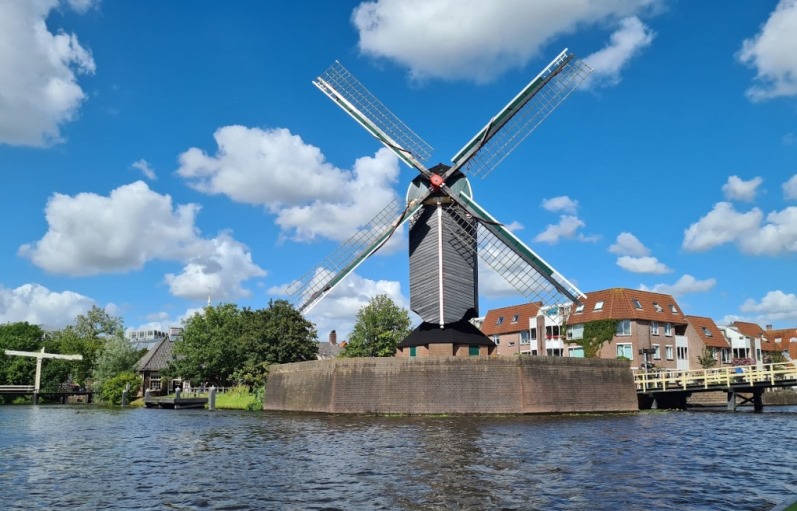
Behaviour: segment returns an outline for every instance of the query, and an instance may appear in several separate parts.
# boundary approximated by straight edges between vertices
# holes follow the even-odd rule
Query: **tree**
[[[30,324],[26,322],[17,322],[0,325],[0,384],[32,385],[34,381],[36,362],[32,357],[7,356],[3,353],[6,349],[20,351],[39,351],[42,345],[43,331],[39,326]],[[12,397],[8,396],[9,403]],[[0,400],[5,399],[0,396]]]
[[[583,348],[585,358],[597,358],[603,345],[612,339],[616,333],[618,320],[608,319],[603,319],[584,323],[583,339],[573,340],[571,342],[580,346]]]
[[[375,297],[358,312],[356,321],[348,342],[341,352],[342,357],[387,357],[395,355],[398,343],[409,335],[411,331],[409,314],[406,310],[399,307],[385,294]]]
[[[712,352],[708,347],[704,346],[701,352],[697,358],[698,362],[703,369],[708,369],[713,367],[718,363],[714,356]]]
[[[93,390],[99,393],[104,400],[105,385],[110,381],[123,373],[133,373],[135,376],[135,365],[141,355],[140,351],[135,349],[126,340],[117,338],[109,338],[106,342],[101,352],[96,360],[96,364],[92,372]],[[135,395],[138,382],[135,386],[131,386],[131,392]]]

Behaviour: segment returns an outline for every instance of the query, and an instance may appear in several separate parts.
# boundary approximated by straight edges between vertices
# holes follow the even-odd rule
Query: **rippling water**
[[[766,510],[797,491],[797,408],[768,408],[766,413],[661,412],[626,415],[489,417],[361,417],[188,410],[107,409],[72,405],[64,406],[0,406],[0,509],[238,509],[335,510],[377,509],[660,510]]]

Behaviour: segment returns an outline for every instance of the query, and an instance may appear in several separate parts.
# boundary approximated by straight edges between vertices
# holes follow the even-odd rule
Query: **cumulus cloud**
[[[78,82],[77,74],[94,74],[96,67],[90,52],[79,43],[77,35],[63,31],[51,32],[46,23],[49,12],[58,6],[58,0],[41,0],[37,1],[0,1],[0,73],[3,77],[0,84],[0,142],[13,145],[48,146],[62,141],[60,129],[62,125],[76,118],[80,106],[87,97]],[[75,7],[80,7],[81,2],[74,0]]]
[[[131,168],[139,170],[144,174],[144,176],[151,180],[156,180],[157,177],[154,171],[149,164],[145,159],[141,159],[131,164]]]
[[[276,222],[290,238],[300,241],[310,241],[320,236],[339,241],[347,239],[370,220],[397,196],[393,188],[399,176],[398,158],[390,151],[382,148],[372,157],[359,157],[351,171],[337,168],[328,162],[318,148],[307,144],[298,136],[285,129],[264,130],[239,126],[226,126],[217,130],[214,135],[218,148],[216,154],[212,156],[197,148],[191,148],[180,155],[178,174],[187,180],[190,186],[206,194],[221,194],[237,202],[263,206],[271,213],[276,215]]]
[[[769,291],[759,302],[748,298],[739,308],[744,313],[754,315],[757,321],[764,323],[770,322],[785,321],[793,322],[797,320],[797,296],[793,293],[785,293],[781,290]]]
[[[25,322],[50,328],[62,328],[73,323],[76,316],[89,310],[94,304],[93,300],[85,296],[69,291],[57,292],[35,283],[20,286],[14,289],[6,289],[0,286],[0,323]]]
[[[627,232],[622,232],[617,236],[616,243],[611,245],[609,249],[610,252],[621,256],[631,256],[638,257],[647,256],[650,254],[650,250],[641,243],[642,242],[631,233]]]
[[[46,209],[46,217],[49,227],[47,233],[37,242],[20,246],[19,253],[41,268],[52,273],[76,276],[128,271],[141,268],[148,262],[156,260],[181,262],[186,265],[181,275],[166,277],[170,288],[177,296],[198,297],[197,290],[186,282],[189,274],[204,286],[211,285],[225,297],[239,296],[245,293],[239,284],[245,279],[265,275],[264,271],[252,263],[248,250],[225,233],[214,239],[201,238],[194,220],[200,208],[196,204],[173,205],[171,197],[154,192],[142,180],[113,190],[108,197],[86,192],[73,196],[55,194],[49,199]],[[205,286],[202,296],[208,291]]]
[[[742,252],[754,255],[777,255],[790,252],[797,252],[797,207],[788,207],[780,211],[771,212],[765,216],[758,207],[744,213],[736,211],[731,203],[721,202],[715,205],[713,210],[685,230],[682,247],[689,251],[705,251],[723,244],[735,243]]]
[[[584,60],[594,71],[582,85],[582,88],[588,88],[594,85],[617,85],[621,80],[620,72],[627,64],[646,47],[650,45],[654,38],[654,32],[635,16],[621,19],[619,29],[612,34],[609,43],[601,50],[588,56]]]
[[[755,36],[744,41],[741,49],[737,55],[739,61],[755,69],[756,73],[754,85],[747,90],[747,95],[751,100],[756,101],[797,94],[797,61],[793,58],[797,51],[797,0],[780,0],[776,8]]]
[[[617,265],[626,270],[635,273],[642,273],[661,274],[673,272],[667,265],[666,265],[658,261],[657,258],[648,256],[642,257],[622,256],[617,259]]]
[[[673,284],[657,284],[649,288],[644,285],[639,286],[641,290],[667,294],[677,297],[685,294],[706,292],[712,289],[716,284],[716,279],[712,278],[703,280],[699,280],[689,274],[685,274]]]
[[[306,314],[306,318],[316,324],[317,331],[320,339],[325,341],[330,330],[336,330],[339,340],[345,340],[353,328],[357,314],[373,297],[382,294],[388,295],[398,306],[409,310],[409,299],[402,293],[400,283],[396,281],[380,280],[373,280],[365,278],[355,272],[349,275],[310,311]],[[286,290],[291,284],[272,287],[268,292],[273,295],[284,296]],[[420,323],[420,318],[411,311],[410,315],[414,323]]]
[[[784,197],[787,200],[797,200],[797,173],[786,182],[782,185]]]
[[[66,0],[71,8],[80,13],[83,13],[87,11],[91,8],[99,4],[100,0]]]
[[[572,214],[576,214],[578,207],[578,201],[571,199],[567,196],[560,196],[542,200],[542,205],[543,209],[553,212],[563,211]]]
[[[756,177],[748,181],[745,181],[735,175],[729,177],[727,182],[723,185],[722,189],[726,199],[739,201],[752,202],[755,198],[758,188],[763,181],[762,177]]]
[[[479,0],[376,0],[363,2],[353,11],[352,20],[359,34],[359,50],[366,55],[391,60],[408,69],[412,79],[434,78],[471,80],[486,83],[507,70],[524,66],[552,41],[585,26],[621,26],[612,40],[601,61],[620,70],[622,61],[634,53],[633,47],[643,45],[633,35],[635,29],[631,16],[649,11],[650,7],[661,3],[657,0],[612,0],[587,2],[582,0],[560,0],[556,2],[530,2],[526,0],[506,0],[499,2],[486,2]]]

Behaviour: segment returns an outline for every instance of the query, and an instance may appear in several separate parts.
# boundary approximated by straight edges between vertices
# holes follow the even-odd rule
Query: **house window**
[[[669,345],[665,345],[665,351],[666,359],[669,360],[673,360],[673,346]]]
[[[579,304],[575,310],[575,313],[582,313],[584,308],[584,304]]]
[[[517,323],[519,319],[519,314],[514,314],[512,318],[511,323]]]
[[[678,312],[677,309],[674,304],[670,304],[669,307],[672,313],[676,313]]]
[[[470,345],[469,348],[469,356],[479,356],[480,352],[480,347],[477,345]]]
[[[557,324],[552,326],[546,326],[546,338],[549,339],[559,339],[560,335],[560,328]]]
[[[597,302],[596,302],[594,307],[594,311],[599,311],[603,309],[604,301],[599,301]]]
[[[620,344],[617,344],[617,358],[623,357],[629,360],[633,360],[632,346],[631,343],[624,343]]]
[[[504,318],[505,317],[501,316],[497,318],[496,325],[502,325]]]
[[[584,329],[584,324],[575,324],[577,325],[572,325],[568,327],[567,332],[567,339],[573,340],[574,339],[576,340],[583,339]]]
[[[687,347],[679,347],[681,346],[677,347],[677,356],[678,360],[687,360]]]
[[[664,330],[665,336],[672,336],[672,324],[670,323],[665,323],[665,327]]]
[[[662,312],[663,310],[663,308],[657,303],[655,302],[654,301],[653,306],[657,313],[658,312]]]
[[[632,301],[634,308],[642,310],[642,306],[638,299],[634,298]]]
[[[570,347],[568,353],[569,357],[574,358],[584,358],[584,352],[583,347]]]
[[[416,357],[417,352],[416,351],[416,346],[412,346],[410,347],[409,356],[412,357]]]
[[[722,349],[721,352],[721,362],[724,363],[730,363],[731,360],[730,355],[730,350],[728,349]]]
[[[537,338],[537,331],[536,327],[530,329],[530,336],[531,340],[536,340]]]
[[[657,321],[652,321],[651,324],[651,334],[654,335],[659,335],[659,325]]]
[[[159,375],[157,376],[151,376],[150,378],[149,389],[151,390],[160,391],[161,389],[161,379]]]
[[[508,341],[508,346],[511,347],[515,346],[516,343],[512,341],[510,341],[509,343]]]
[[[707,327],[703,326],[702,328],[703,332],[707,337],[711,337],[713,336],[711,332]]]
[[[653,344],[652,347],[654,351],[653,354],[653,359],[656,360],[660,360],[661,358],[660,344]]]
[[[563,350],[560,348],[554,348],[552,349],[547,349],[547,355],[550,356],[556,356],[560,357],[563,356]]]
[[[529,331],[521,331],[520,334],[520,343],[521,345],[530,343],[530,336]]]
[[[616,336],[631,336],[631,320],[622,320],[618,321],[616,329]]]

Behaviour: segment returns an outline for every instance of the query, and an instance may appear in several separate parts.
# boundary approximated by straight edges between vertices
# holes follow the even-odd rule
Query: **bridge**
[[[0,395],[32,395],[33,404],[38,404],[40,395],[53,396],[58,397],[61,403],[66,403],[68,395],[82,395],[87,396],[88,402],[91,402],[92,392],[81,391],[70,388],[66,389],[62,387],[56,391],[51,391],[41,392],[41,372],[43,359],[57,359],[78,361],[83,359],[82,355],[78,354],[71,355],[51,353],[46,353],[43,346],[40,351],[33,352],[10,350],[4,350],[4,354],[8,356],[16,356],[36,358],[36,368],[34,385],[0,385]]]
[[[752,403],[756,412],[763,411],[762,393],[767,389],[776,388],[797,387],[797,362],[791,362],[682,371],[674,371],[638,372],[634,377],[641,409],[654,408],[677,408],[686,409],[686,399],[695,392],[724,391],[728,394],[727,408],[734,411],[741,405]]]
[[[37,390],[34,385],[0,385],[0,396],[4,395],[17,396],[31,396],[34,404],[38,404],[40,397],[44,397],[56,400],[62,404],[66,404],[69,396],[85,396],[85,403],[92,403],[93,392],[88,390],[70,389],[62,388],[53,391],[43,390]]]

